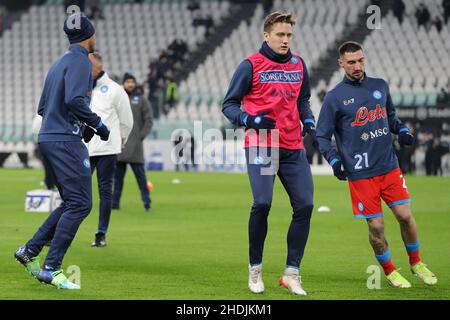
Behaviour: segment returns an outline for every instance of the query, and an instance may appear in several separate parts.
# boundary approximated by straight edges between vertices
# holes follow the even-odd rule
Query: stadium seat
[[[105,20],[94,20],[97,33],[97,45],[103,56],[108,74],[120,76],[126,71],[132,71],[140,84],[146,80],[149,61],[156,58],[176,38],[186,41],[190,50],[195,49],[198,43],[204,39],[205,27],[194,28],[192,24],[193,16],[189,10],[183,10],[188,3],[184,1],[146,1],[142,3],[130,3],[124,0],[101,0],[102,9]],[[15,119],[14,115],[32,121],[32,117],[25,117],[26,114],[35,114],[45,76],[54,60],[67,50],[68,42],[62,30],[62,26],[65,16],[63,8],[63,0],[48,0],[44,6],[31,6],[27,12],[22,15],[19,21],[15,22],[10,30],[6,30],[0,38],[0,93],[0,114],[8,116],[8,119]],[[216,22],[223,19],[229,14],[230,2],[223,0],[213,0],[211,1],[202,1],[200,10],[203,14],[214,10],[213,18]],[[18,135],[12,134],[12,129],[4,124],[4,117],[0,117],[0,125],[4,125],[7,137],[25,138],[29,135],[20,128]],[[12,94],[3,95],[4,91]]]
[[[416,92],[415,96],[414,105],[416,107],[423,107],[427,106],[428,95],[424,92]]]
[[[444,25],[443,30],[439,33],[433,28],[427,31],[423,28],[417,29],[416,20],[414,16],[415,8],[422,0],[405,2],[406,10],[403,23],[399,24],[396,17],[391,12],[382,20],[386,28],[370,33],[363,43],[368,55],[366,66],[368,70],[374,71],[373,76],[383,77],[387,80],[392,91],[401,92],[403,97],[401,104],[410,106],[414,104],[431,106],[434,100],[427,99],[427,94],[435,94],[439,92],[440,88],[448,83],[449,73],[447,67],[450,63],[450,57],[448,48],[449,25]],[[441,3],[433,0],[426,4],[431,13],[438,14]]]
[[[410,106],[408,107],[414,106],[415,96],[413,92],[404,92],[403,95],[403,106]]]

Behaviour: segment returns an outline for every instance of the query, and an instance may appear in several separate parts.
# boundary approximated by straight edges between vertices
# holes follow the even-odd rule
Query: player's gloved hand
[[[96,129],[96,134],[99,135],[101,140],[106,141],[110,138],[109,137],[110,132],[108,128],[102,123],[100,127]]]
[[[85,124],[83,131],[83,139],[85,143],[89,143],[92,138],[93,137],[95,133],[94,129],[86,125]]]
[[[319,144],[316,135],[316,129],[314,124],[312,123],[305,123],[303,127],[302,134],[303,137],[307,134],[311,137],[313,141],[312,143],[313,147],[317,149],[319,146]]]
[[[400,132],[398,137],[398,141],[401,147],[406,146],[404,145],[411,146],[414,142],[414,136],[408,131],[403,131],[405,132]]]
[[[340,160],[337,160],[332,166],[333,172],[336,177],[340,180],[347,180],[348,173],[347,172],[345,169],[342,169],[342,164]]]
[[[243,120],[245,126],[249,128],[260,129],[274,129],[276,125],[276,121],[269,117],[264,116],[270,112],[271,111],[266,111],[264,112],[258,113],[258,114],[254,116],[247,114],[244,115]]]

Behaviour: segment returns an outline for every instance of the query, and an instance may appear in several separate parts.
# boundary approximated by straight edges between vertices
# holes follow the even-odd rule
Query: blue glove
[[[347,180],[348,173],[347,172],[345,169],[342,169],[342,164],[340,160],[338,160],[334,162],[332,166],[334,175],[340,180]]]
[[[90,139],[91,140],[95,133],[94,129],[86,125],[85,125],[83,129],[83,141],[84,139],[85,143],[89,143]]]
[[[96,129],[96,134],[99,135],[101,140],[106,141],[110,138],[109,137],[110,132],[108,128],[102,123],[101,122],[101,126]]]
[[[246,113],[245,113],[243,117],[243,122],[245,126],[249,128],[260,129],[274,129],[276,125],[276,121],[269,117],[264,116],[270,112],[271,111],[266,111],[264,112],[259,113],[255,116],[250,115]]]
[[[400,132],[398,136],[398,141],[401,147],[406,146],[404,145],[410,146],[413,144],[415,139],[413,135],[408,131],[402,131],[404,132]]]
[[[312,123],[305,123],[303,127],[302,134],[303,137],[307,134],[311,137],[313,141],[312,146],[317,149],[319,146],[319,144],[316,135],[316,129],[314,124]]]

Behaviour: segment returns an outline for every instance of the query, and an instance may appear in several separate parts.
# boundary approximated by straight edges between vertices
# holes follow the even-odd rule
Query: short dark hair
[[[92,53],[92,55],[98,62],[103,63],[102,57],[100,53],[97,51],[96,51]]]
[[[338,48],[339,56],[343,56],[346,53],[353,53],[363,49],[362,45],[360,43],[353,41],[349,41],[345,42]]]
[[[270,32],[274,24],[279,23],[287,23],[292,25],[290,26],[294,26],[296,22],[296,17],[294,13],[293,12],[281,11],[275,11],[266,16],[264,23],[264,32]]]

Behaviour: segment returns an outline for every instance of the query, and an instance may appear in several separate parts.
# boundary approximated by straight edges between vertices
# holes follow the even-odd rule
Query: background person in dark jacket
[[[133,128],[129,136],[124,148],[118,158],[114,183],[113,200],[112,209],[119,209],[120,205],[120,200],[123,188],[123,183],[128,163],[130,164],[137,181],[141,193],[141,197],[146,211],[150,209],[151,205],[151,201],[146,179],[144,163],[143,141],[150,132],[153,124],[153,115],[152,110],[148,101],[144,96],[142,90],[137,86],[135,77],[129,73],[125,73],[123,80],[123,86],[129,97],[132,111],[134,123]]]
[[[415,16],[416,17],[419,28],[422,26],[424,26],[426,29],[431,17],[430,13],[428,9],[424,4],[425,3],[420,3],[419,7],[416,9]]]
[[[393,12],[394,16],[398,19],[399,23],[403,23],[403,19],[405,10],[406,8],[404,3],[403,0],[395,0],[393,7]]]

